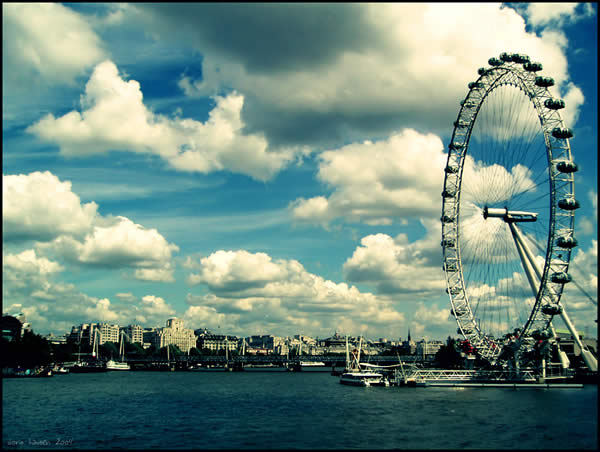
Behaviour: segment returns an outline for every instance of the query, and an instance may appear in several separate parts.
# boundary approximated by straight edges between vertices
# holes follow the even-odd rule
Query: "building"
[[[408,335],[406,340],[402,342],[402,344],[400,348],[400,353],[403,355],[414,355],[416,352],[416,343],[411,339],[410,332],[410,328],[408,331]]]
[[[184,327],[184,322],[182,319],[172,318],[167,320],[166,327],[157,329],[152,336],[152,342],[158,349],[170,345],[176,345],[183,353],[188,353],[190,349],[196,346],[196,337],[193,330]]]
[[[67,335],[57,336],[56,337],[53,333],[49,333],[49,334],[45,336],[45,338],[48,342],[49,343],[55,345],[63,345],[67,343]]]
[[[435,359],[435,356],[439,350],[444,344],[443,342],[435,340],[429,340],[424,339],[416,343],[416,347],[415,354],[425,360],[431,360]]]
[[[143,339],[142,345],[144,349],[148,349],[155,341],[155,337],[157,333],[157,328],[143,328],[142,335],[142,341]]]
[[[121,328],[125,335],[125,340],[130,343],[136,343],[143,344],[144,342],[143,336],[144,330],[141,326],[133,324],[125,327]]]
[[[120,327],[116,324],[101,323],[96,325],[99,333],[99,344],[101,345],[107,342],[119,343],[120,339],[119,335],[120,333]]]
[[[208,350],[216,352],[227,349],[228,351],[232,351],[237,349],[238,345],[238,338],[235,336],[224,335],[220,335],[208,333],[202,333],[197,339],[197,347],[201,350]]]

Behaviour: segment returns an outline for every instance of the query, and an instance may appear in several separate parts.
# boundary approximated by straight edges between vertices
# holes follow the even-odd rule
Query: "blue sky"
[[[573,257],[573,273],[582,287],[595,298],[597,283],[597,12],[596,4],[331,4],[4,4],[3,9],[3,312],[24,312],[37,332],[62,334],[75,324],[92,321],[162,326],[168,317],[181,316],[188,326],[241,335],[259,334],[328,336],[336,332],[373,338],[421,337],[441,339],[457,335],[442,271],[439,222],[446,148],[467,86],[487,60],[503,51],[524,53],[544,64],[544,73],[557,79],[556,94],[568,103],[562,118],[576,133],[570,144],[577,164],[576,194],[583,207],[577,213],[576,233],[580,244]],[[596,332],[597,307],[570,287],[562,298],[579,329]]]

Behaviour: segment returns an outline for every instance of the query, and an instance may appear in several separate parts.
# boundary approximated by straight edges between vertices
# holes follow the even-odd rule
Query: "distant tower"
[[[410,344],[411,339],[410,332],[410,327],[408,330],[408,336],[407,340]]]

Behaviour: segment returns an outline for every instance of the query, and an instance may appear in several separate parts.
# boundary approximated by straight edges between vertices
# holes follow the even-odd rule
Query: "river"
[[[326,372],[131,372],[72,374],[35,379],[3,379],[3,447],[13,449],[329,449],[575,449],[598,449],[597,385],[587,385],[582,388],[556,389],[472,388],[349,387],[339,384],[339,379]]]

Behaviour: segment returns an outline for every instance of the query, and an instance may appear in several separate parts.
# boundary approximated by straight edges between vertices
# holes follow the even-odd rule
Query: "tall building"
[[[144,330],[141,326],[133,324],[122,328],[125,334],[125,340],[130,343],[138,343],[143,344],[144,342],[143,336]]]
[[[196,337],[193,330],[184,327],[184,322],[182,319],[172,318],[167,320],[166,327],[158,329],[157,330],[153,338],[153,342],[157,348],[161,348],[170,345],[177,345],[182,352],[187,353],[192,348],[196,346]]]
[[[119,325],[115,324],[101,323],[91,323],[89,324],[85,323],[78,326],[73,326],[71,331],[68,336],[68,341],[71,342],[91,345],[93,344],[94,336],[97,331],[98,337],[98,344],[101,345],[107,342],[119,342],[119,334],[120,330]]]
[[[111,342],[118,343],[120,338],[119,337],[120,329],[119,325],[115,324],[101,323],[97,325],[99,333],[99,344],[101,345],[107,342]]]
[[[202,333],[204,334],[199,335],[197,339],[198,348],[202,350],[202,349],[206,349],[214,351],[225,350],[232,351],[237,349],[239,340],[236,336],[224,335],[206,334]]]

